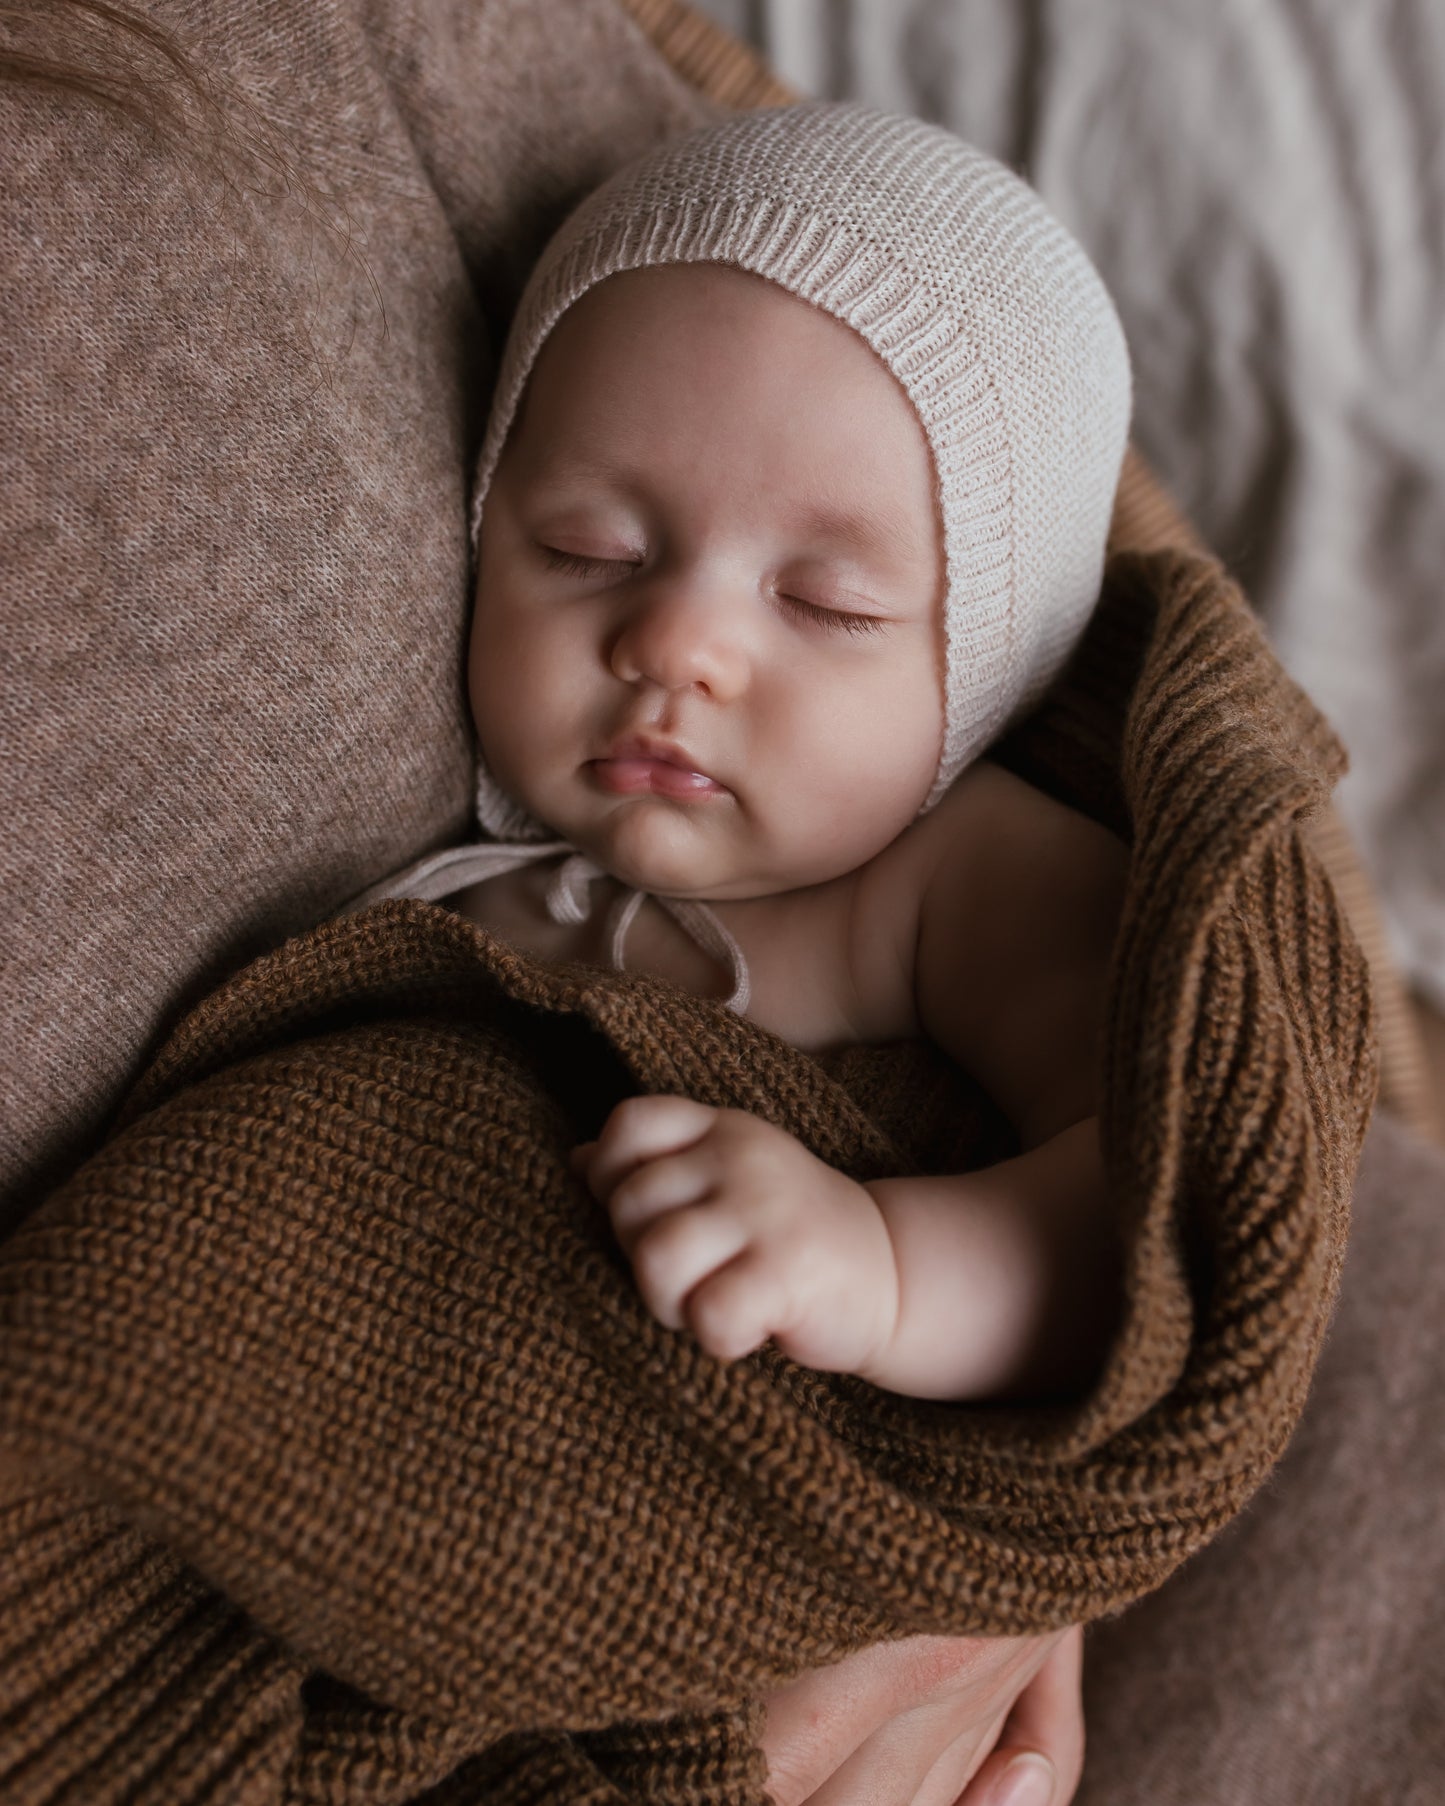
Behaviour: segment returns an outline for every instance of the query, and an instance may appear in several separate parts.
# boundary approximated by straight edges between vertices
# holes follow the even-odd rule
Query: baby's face
[[[763,279],[712,264],[655,268],[609,278],[569,310],[544,346],[485,502],[468,683],[484,757],[500,787],[624,883],[674,897],[746,898],[823,882],[867,862],[915,818],[936,772],[943,734],[942,560],[927,439],[897,381],[853,331]],[[624,742],[640,735],[664,741],[685,770],[633,758]]]

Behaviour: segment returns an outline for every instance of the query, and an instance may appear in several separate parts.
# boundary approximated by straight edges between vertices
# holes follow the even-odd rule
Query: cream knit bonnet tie
[[[920,815],[935,806],[959,772],[1045,691],[1079,638],[1096,598],[1130,413],[1130,371],[1123,333],[1105,286],[1086,255],[1021,178],[944,129],[851,103],[821,102],[744,113],[664,144],[616,173],[577,207],[546,247],[523,292],[505,347],[475,483],[471,522],[475,546],[489,486],[535,357],[564,312],[593,286],[620,272],[663,264],[723,262],[765,277],[855,329],[887,366],[920,416],[935,467],[945,560],[945,737],[938,770]],[[546,892],[552,920],[576,924],[591,916],[590,884],[603,870],[501,792],[478,754],[476,809],[486,840],[430,856],[352,905],[396,894],[436,899],[524,863],[568,854]],[[704,902],[657,896],[655,900],[732,970],[731,1009],[747,1009],[747,965],[735,940]],[[622,969],[624,936],[646,893],[631,889],[614,906],[609,939],[613,968]]]

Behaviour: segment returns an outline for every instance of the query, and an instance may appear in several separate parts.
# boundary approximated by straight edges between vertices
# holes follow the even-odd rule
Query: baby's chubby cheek
[[[494,714],[491,695],[497,666],[495,652],[488,642],[489,637],[478,606],[474,604],[468,639],[468,649],[466,690],[473,728],[480,741],[485,739],[485,726]]]
[[[537,694],[524,647],[512,643],[497,609],[488,609],[479,586],[470,629],[466,688],[471,719],[482,759],[495,781],[511,794],[528,769],[526,741],[529,733],[536,734],[547,714],[546,697]]]

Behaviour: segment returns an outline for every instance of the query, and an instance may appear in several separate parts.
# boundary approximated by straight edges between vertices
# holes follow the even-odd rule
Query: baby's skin
[[[1127,852],[1111,834],[983,759],[920,819],[943,746],[943,562],[929,446],[906,394],[860,336],[772,283],[723,265],[654,267],[608,278],[569,310],[542,349],[485,502],[469,672],[470,698],[488,768],[501,787],[625,886],[708,902],[745,951],[753,983],[748,1015],[807,1050],[925,1034],[980,1081],[1018,1131],[1022,1153],[978,1173],[854,1182],[762,1118],[673,1096],[630,1097],[574,1155],[574,1168],[606,1209],[650,1311],[727,1360],[772,1341],[794,1360],[923,1398],[1062,1396],[1085,1387],[1104,1354],[1117,1310],[1119,1245],[1102,1168],[1096,1118],[1105,975],[1121,905]],[[603,962],[596,926],[560,930],[541,909],[546,875],[533,866],[473,888],[458,906],[544,957]],[[654,903],[633,924],[628,963],[716,996],[726,974]]]

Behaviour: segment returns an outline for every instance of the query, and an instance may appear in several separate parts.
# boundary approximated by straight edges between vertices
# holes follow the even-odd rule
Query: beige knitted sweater
[[[1213,563],[1164,553],[1112,561],[1103,605],[1064,690],[999,756],[1132,834],[1131,882],[1111,979],[1104,1145],[1128,1246],[1125,1312],[1102,1379],[1068,1408],[1004,1410],[912,1401],[797,1366],[770,1348],[726,1366],[649,1317],[597,1204],[567,1172],[567,1151],[628,1091],[672,1089],[769,1117],[853,1177],[956,1169],[997,1155],[1006,1135],[967,1079],[922,1043],[851,1049],[826,1067],[728,1010],[644,975],[539,965],[439,907],[394,902],[296,938],[240,973],[186,1018],[132,1095],[107,1144],[0,1248],[0,1797],[129,1802],[763,1800],[759,1696],[788,1677],[868,1644],[915,1633],[1021,1632],[1104,1615],[1156,1585],[1238,1510],[1273,1464],[1300,1410],[1336,1288],[1348,1197],[1376,1075],[1363,962],[1299,828],[1341,766],[1334,738],[1268,652],[1238,594]]]

